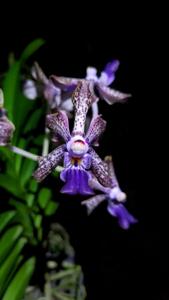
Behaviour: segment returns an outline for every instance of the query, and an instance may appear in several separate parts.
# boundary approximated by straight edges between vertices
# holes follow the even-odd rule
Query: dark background
[[[101,112],[107,121],[107,130],[102,138],[98,152],[103,157],[108,154],[113,155],[116,172],[121,186],[128,196],[127,208],[140,221],[126,232],[119,228],[115,219],[108,215],[104,203],[88,218],[85,209],[81,207],[79,197],[74,198],[59,196],[60,207],[54,219],[65,226],[70,235],[71,241],[76,251],[76,260],[83,268],[88,295],[88,300],[105,299],[119,300],[124,299],[169,300],[168,245],[167,198],[157,193],[160,180],[160,175],[157,170],[161,156],[154,156],[155,148],[159,143],[158,136],[154,146],[154,137],[157,133],[154,119],[156,119],[155,110],[157,93],[154,95],[154,87],[157,91],[155,77],[159,76],[157,66],[161,57],[158,48],[161,43],[161,38],[154,22],[154,11],[140,6],[135,7],[123,6],[115,7],[113,3],[98,5],[92,9],[90,4],[79,3],[75,8],[71,5],[59,8],[46,4],[36,11],[33,6],[24,9],[18,16],[14,15],[10,21],[10,26],[3,25],[6,30],[2,30],[0,52],[0,68],[1,72],[7,68],[7,57],[10,51],[14,51],[17,57],[30,41],[40,36],[46,40],[46,45],[34,56],[48,76],[54,74],[76,77],[84,77],[86,66],[91,65],[101,70],[107,62],[114,58],[120,59],[121,64],[114,83],[114,88],[130,93],[134,96],[126,104],[111,107],[101,102]]]

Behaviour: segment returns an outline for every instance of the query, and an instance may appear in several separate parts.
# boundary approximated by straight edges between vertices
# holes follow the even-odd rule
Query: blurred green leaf
[[[45,215],[48,216],[53,215],[56,211],[59,205],[57,205],[59,204],[53,201],[50,201],[45,209]]]
[[[39,193],[38,195],[38,199],[37,199],[39,206],[43,209],[44,209],[51,198],[52,194],[52,192],[47,188],[42,188]]]
[[[21,155],[19,155],[15,154],[15,169],[17,173],[18,175],[19,173],[20,169],[23,158]],[[27,141],[25,139],[21,138],[20,139],[18,145],[19,148],[24,149],[26,147]]]
[[[25,290],[29,282],[34,270],[35,266],[35,259],[36,258],[32,257],[23,264],[10,284],[3,297],[2,300],[22,300],[23,296],[24,296]]]
[[[28,194],[27,194],[25,199],[27,204],[29,208],[32,207],[34,202],[35,196],[35,195],[30,193]]]
[[[13,218],[16,214],[16,212],[14,211],[6,211],[8,212],[1,213],[0,216],[0,234],[5,227]]]
[[[24,233],[28,238],[32,239],[31,242],[34,242],[33,237],[33,224],[31,218],[31,212],[30,208],[27,207],[26,202],[25,204],[20,202],[13,199],[11,199],[9,203],[14,206],[15,206],[17,213],[17,220],[23,225]]]
[[[10,68],[6,74],[5,79],[3,84],[3,88],[5,103],[5,107],[8,111],[8,115],[10,120],[13,121],[13,110],[15,98],[17,86],[18,84],[18,80],[20,72],[20,62],[18,61],[16,61]]]
[[[36,192],[38,188],[38,184],[36,180],[33,178],[31,178],[29,182],[29,188],[31,192]]]
[[[25,245],[27,240],[25,238],[21,238],[17,243],[15,246],[12,250],[12,251],[1,266],[0,271],[0,297],[2,296],[1,294],[2,288],[3,288],[6,281],[8,277],[15,265],[17,261],[17,259],[24,246]]]
[[[22,187],[24,187],[28,180],[31,178],[36,165],[36,162],[28,159],[24,159],[21,170],[20,175],[20,182]]]
[[[11,193],[15,196],[22,199],[23,198],[25,197],[25,190],[20,186],[18,178],[15,178],[7,174],[0,174],[0,186],[6,190]]]
[[[0,240],[0,264],[8,254],[11,249],[14,245],[16,241],[19,237],[23,231],[23,230],[22,226],[18,225],[17,225],[13,227],[8,229],[2,236]]]
[[[23,63],[26,60],[33,54],[42,46],[43,46],[45,42],[46,41],[40,38],[38,39],[36,39],[29,44],[24,50],[21,55],[20,61]]]
[[[30,132],[32,130],[36,129],[39,121],[43,113],[42,107],[39,107],[41,108],[34,110],[36,111],[33,111],[28,121],[25,125],[23,132],[26,134]]]

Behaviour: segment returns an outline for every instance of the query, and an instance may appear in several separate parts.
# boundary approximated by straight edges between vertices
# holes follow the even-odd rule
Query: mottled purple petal
[[[89,181],[90,176],[87,171],[75,167],[73,168],[65,169],[61,172],[60,176],[61,180],[65,181],[66,183],[61,190],[61,193],[65,193],[73,195],[77,194],[86,195],[91,195],[94,193],[88,184],[88,179]]]
[[[39,168],[34,172],[34,176],[37,181],[39,182],[43,180],[46,176],[52,172],[63,158],[64,155],[65,145],[61,145],[46,156],[41,158],[40,157],[39,164]]]
[[[107,187],[111,187],[112,183],[112,181],[105,167],[105,163],[102,160],[97,154],[92,147],[91,149],[90,147],[89,152],[90,156],[91,154],[92,162],[92,171],[95,176],[100,183],[104,186]]]
[[[65,112],[63,111],[58,111],[58,112],[54,114],[50,114],[46,116],[46,124],[49,129],[56,135],[62,136],[61,137],[65,140],[63,141],[68,142],[71,137],[70,134],[69,127],[69,123],[68,118]]]
[[[93,210],[102,202],[106,199],[106,196],[102,194],[101,195],[97,195],[88,199],[88,200],[83,201],[81,204],[86,206],[87,207],[87,211],[88,215],[92,213]]]
[[[13,136],[13,131],[14,133],[15,128],[14,124],[4,115],[4,109],[2,108],[0,108],[0,146],[5,146],[9,144],[10,143]]]
[[[97,177],[91,176],[93,177],[89,180],[89,184],[92,189],[101,191],[106,194],[108,194],[110,192],[111,188],[107,187],[105,187],[99,183],[99,181],[95,178]]]
[[[52,109],[58,108],[61,102],[61,90],[53,85],[53,83],[49,80],[47,84],[43,86],[43,96],[48,102],[49,107]]]
[[[97,84],[97,87],[101,98],[105,100],[107,103],[111,105],[118,102],[122,102],[128,98],[131,97],[131,94],[127,94],[117,91],[106,86],[101,84]]]
[[[78,135],[76,134],[83,135],[84,133],[84,131],[86,119],[86,115],[88,110],[90,106],[96,99],[96,98],[93,92],[93,84],[91,81],[83,80],[81,82],[80,80],[72,96],[72,100],[74,108],[75,113],[75,117],[73,130],[72,135]]]
[[[47,77],[42,70],[37,62],[35,62],[33,67],[32,74],[34,79],[38,81],[39,81],[45,85],[48,84],[48,79]]]
[[[59,88],[63,91],[71,91],[73,92],[77,85],[80,79],[73,78],[63,77],[52,75],[51,74],[50,78],[55,86]]]
[[[101,134],[105,131],[106,126],[106,122],[100,115],[92,119],[91,123],[90,124],[89,128],[85,137],[86,142],[89,144],[91,144],[97,141],[98,141],[99,138]]]
[[[112,158],[112,156],[106,156],[104,159],[105,162],[107,166],[107,170],[109,175],[112,179],[112,187],[119,186],[118,180],[117,180],[115,172],[113,163]]]
[[[109,213],[113,216],[118,218],[118,220],[119,226],[123,228],[124,229],[128,229],[131,223],[132,224],[137,223],[137,221],[128,211],[124,206],[125,205],[119,204],[114,204],[113,202],[109,202],[107,209]]]

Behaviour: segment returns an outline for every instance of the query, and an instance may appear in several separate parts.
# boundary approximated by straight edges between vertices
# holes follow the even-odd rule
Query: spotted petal
[[[5,110],[0,108],[0,115],[2,114],[2,117],[0,116],[0,146],[4,146],[8,145],[11,141],[15,127],[13,123],[4,115],[3,111]]]
[[[102,194],[98,195],[92,197],[87,200],[83,201],[81,204],[86,206],[87,207],[87,211],[88,215],[91,214],[94,209],[102,202],[106,199],[106,196]]]
[[[91,123],[90,124],[89,128],[85,137],[86,142],[89,144],[91,144],[97,141],[98,141],[99,138],[101,134],[105,131],[106,126],[106,122],[100,115],[92,119]]]
[[[105,100],[107,103],[111,105],[118,102],[122,102],[128,98],[131,97],[131,94],[128,94],[117,91],[106,86],[102,84],[99,84],[98,82],[97,87],[101,98]]]
[[[72,100],[74,108],[75,114],[74,126],[72,134],[74,135],[78,134],[83,135],[85,126],[86,116],[88,110],[90,106],[96,99],[96,98],[93,92],[93,82],[85,80],[81,80],[80,82],[79,80],[77,87],[74,92],[72,96]]]
[[[119,186],[118,180],[117,180],[113,164],[112,157],[113,156],[106,156],[104,160],[107,166],[107,170],[109,175],[112,179],[112,187]]]
[[[92,171],[95,176],[100,183],[104,186],[106,187],[110,187],[112,186],[112,182],[111,178],[108,173],[105,167],[105,163],[102,160],[97,154],[92,147],[91,149],[90,147],[89,152],[90,156],[91,154],[92,162]]]
[[[46,124],[49,129],[56,135],[62,136],[61,137],[65,140],[63,141],[68,142],[71,136],[70,137],[69,124],[68,118],[65,112],[63,111],[58,111],[57,113],[53,114],[51,114],[47,115],[46,120]]]
[[[92,189],[96,190],[101,191],[106,194],[110,192],[111,189],[108,187],[106,187],[99,183],[99,182],[96,178],[95,176],[91,176],[93,177],[89,180],[89,184]]]
[[[39,167],[34,173],[34,175],[35,179],[39,182],[43,180],[48,175],[52,172],[63,158],[64,154],[65,145],[61,145],[46,156],[41,158],[40,157],[39,163]]]

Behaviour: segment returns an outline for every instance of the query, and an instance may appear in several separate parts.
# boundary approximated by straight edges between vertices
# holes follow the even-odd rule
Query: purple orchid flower
[[[52,80],[48,79],[38,64],[39,63],[34,63],[34,65],[32,69],[32,79],[29,79],[25,81],[23,88],[24,95],[30,100],[34,100],[38,97],[44,97],[47,101],[50,109],[53,110],[59,110],[57,109],[63,110],[69,113],[73,110],[73,107],[72,102],[70,96],[72,95],[69,93],[62,92],[60,88],[55,86],[52,81]]]
[[[15,128],[14,124],[7,118],[6,111],[3,107],[4,101],[3,93],[1,89],[0,90],[0,146],[6,146],[10,144]]]
[[[97,76],[97,69],[93,67],[88,67],[86,71],[86,80],[90,81],[92,83],[92,87],[93,91],[96,90],[100,98],[104,100],[109,104],[113,104],[117,102],[120,102],[132,96],[129,94],[123,93],[113,89],[109,88],[109,85],[113,82],[115,78],[115,74],[120,64],[118,60],[114,60],[111,62],[109,62],[101,73],[100,77]],[[62,89],[60,90],[68,91],[70,92],[74,90],[78,83],[80,79],[74,78],[60,77],[53,75],[49,77],[53,82],[56,87]],[[97,96],[95,100],[98,100]]]
[[[111,185],[110,187],[106,187],[100,184],[96,178],[94,176],[90,181],[89,179],[89,184],[93,190],[94,189],[104,192],[101,194],[97,195],[82,202],[83,205],[86,205],[89,214],[102,202],[106,200],[107,200],[108,204],[107,209],[110,214],[118,219],[118,222],[120,226],[124,229],[128,229],[130,225],[136,223],[137,221],[127,210],[122,203],[126,201],[126,193],[122,192],[120,188],[115,174],[111,156],[107,156],[105,159],[106,168],[110,177],[111,177]]]
[[[99,137],[105,131],[106,122],[99,116],[93,118],[86,134],[85,133],[85,124],[87,111],[95,99],[92,92],[91,83],[85,80],[79,82],[73,94],[72,98],[75,114],[74,125],[71,135],[69,128],[69,122],[67,116],[62,110],[54,114],[47,115],[47,126],[56,135],[63,139],[64,143],[55,149],[45,157],[42,157],[39,162],[39,168],[35,171],[34,176],[38,181],[42,181],[63,159],[64,161],[64,170],[61,172],[60,177],[65,183],[65,184],[61,191],[63,193],[88,195],[93,194],[93,191],[89,185],[88,182],[91,177],[91,170],[104,186],[109,186],[111,182],[111,178],[109,176],[104,163],[91,146],[96,142],[98,142]]]

